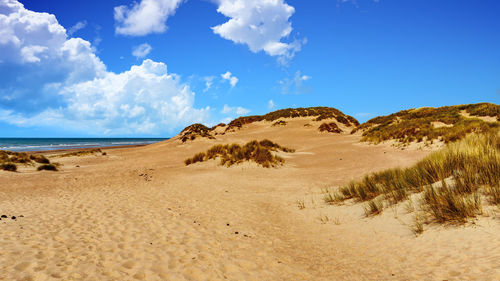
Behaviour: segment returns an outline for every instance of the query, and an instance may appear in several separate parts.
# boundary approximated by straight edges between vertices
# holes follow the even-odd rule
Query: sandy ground
[[[362,204],[335,206],[326,205],[322,199],[324,189],[344,184],[369,172],[391,167],[408,166],[429,154],[427,150],[403,150],[385,145],[372,146],[359,143],[359,135],[338,135],[316,132],[317,125],[306,119],[296,119],[284,127],[277,128],[266,122],[249,125],[240,131],[219,136],[217,140],[198,140],[184,144],[175,139],[143,147],[110,150],[106,156],[98,155],[54,159],[64,165],[59,172],[23,170],[19,173],[0,172],[0,213],[10,217],[0,219],[0,280],[417,280],[500,280],[500,223],[494,211],[469,226],[444,226],[426,225],[424,234],[416,237],[408,226],[412,216],[402,204],[386,210],[381,216],[365,219]],[[284,167],[265,169],[252,164],[245,164],[229,168],[217,166],[215,161],[185,166],[183,160],[218,143],[242,142],[267,138],[298,150],[287,155]],[[305,209],[298,208],[298,202],[304,202]],[[307,123],[313,123],[313,127],[303,127]]]

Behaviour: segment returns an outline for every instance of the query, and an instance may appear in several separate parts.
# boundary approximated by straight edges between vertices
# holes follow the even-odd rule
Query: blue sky
[[[359,0],[355,1],[315,0],[172,0],[68,1],[62,0],[28,1],[0,0],[0,137],[94,137],[99,136],[170,137],[190,123],[199,122],[211,125],[230,120],[240,115],[263,114],[272,110],[289,107],[332,106],[362,121],[408,108],[483,102],[500,103],[500,2],[495,0]]]

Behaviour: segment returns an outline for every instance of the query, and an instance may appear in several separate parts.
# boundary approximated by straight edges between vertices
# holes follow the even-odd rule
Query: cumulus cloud
[[[83,20],[85,21],[80,21],[78,22],[67,31],[67,34],[70,36],[77,32],[78,31],[86,27],[87,25],[87,21]]]
[[[46,126],[63,128],[93,134],[161,134],[192,122],[200,122],[208,118],[209,108],[197,109],[193,107],[195,94],[187,84],[182,83],[178,75],[167,72],[167,66],[163,63],[145,59],[141,65],[132,66],[130,70],[120,73],[108,72],[103,62],[96,56],[90,43],[80,38],[68,38],[66,31],[57,21],[53,15],[26,10],[22,4],[14,0],[0,1],[0,64],[2,71],[0,78],[0,121],[20,126]]]
[[[277,56],[279,62],[284,63],[292,59],[296,52],[301,51],[301,46],[307,41],[303,40],[295,40],[289,43],[283,42],[282,39],[289,37],[293,29],[289,19],[295,11],[293,7],[289,5],[283,0],[218,0],[218,12],[230,18],[227,22],[212,28],[213,32],[228,40],[232,41],[239,44],[246,44],[254,54],[262,50],[272,56]]]
[[[226,73],[222,74],[221,73],[221,78],[225,80],[229,81],[229,82],[232,88],[233,87],[238,83],[239,79],[232,74],[231,72],[227,71]]]
[[[115,31],[118,34],[134,36],[142,36],[154,33],[163,33],[167,30],[166,22],[169,16],[173,15],[183,0],[142,0],[138,3],[136,2],[130,7],[124,5],[118,6],[114,8],[114,17],[116,26]]]
[[[221,113],[226,114],[230,114],[245,115],[249,113],[251,111],[242,107],[231,107],[226,104],[227,105],[224,105],[222,110]]]
[[[134,47],[132,53],[132,55],[136,57],[137,58],[142,58],[146,56],[151,52],[152,48],[149,44],[145,43],[142,44]]]
[[[304,82],[309,80],[313,78],[312,77],[307,75],[303,75],[300,71],[297,71],[294,76],[295,77],[291,78],[287,77],[282,80],[278,81],[281,86],[282,94],[287,94],[291,93],[298,94],[303,94],[308,93],[312,91],[312,88],[306,85],[304,85]]]

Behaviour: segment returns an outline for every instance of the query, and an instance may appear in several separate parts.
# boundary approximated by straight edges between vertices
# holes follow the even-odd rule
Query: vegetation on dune
[[[280,120],[275,122],[271,125],[274,127],[279,126],[286,126],[287,124],[287,122],[282,120]]]
[[[357,127],[352,133],[363,129],[362,141],[377,143],[389,140],[396,140],[402,143],[407,144],[414,141],[431,143],[435,140],[440,140],[446,143],[458,140],[473,132],[480,133],[485,133],[495,131],[500,127],[500,106],[489,103],[481,103],[476,104],[453,106],[448,106],[436,108],[424,108],[405,110],[386,116],[376,117]],[[473,116],[485,117],[486,116],[496,117],[497,122],[487,122]],[[434,126],[434,122],[441,122],[446,126]],[[462,112],[469,113],[471,118],[466,117]]]
[[[321,132],[337,133],[341,133],[342,131],[338,126],[336,123],[332,122],[330,123],[323,123],[319,126],[318,130]]]
[[[92,149],[77,151],[65,153],[57,156],[58,157],[70,157],[75,156],[77,157],[84,156],[92,154],[101,153],[102,155],[106,155],[107,154],[100,149],[98,148],[96,149]]]
[[[346,115],[339,110],[334,108],[326,107],[311,107],[309,108],[289,108],[275,111],[264,115],[258,116],[253,116],[241,117],[234,120],[229,123],[226,131],[237,129],[241,128],[244,125],[260,121],[274,121],[280,118],[315,117],[314,121],[320,121],[326,119],[335,119],[339,122],[344,124],[347,126],[358,126],[359,122],[351,116]]]
[[[58,170],[56,165],[52,164],[45,164],[40,166],[36,169],[39,171],[44,170],[52,171],[56,171]]]
[[[339,203],[349,199],[364,202],[369,201],[364,210],[368,216],[382,212],[383,203],[392,204],[408,200],[411,194],[421,194],[420,209],[432,220],[440,223],[449,222],[466,222],[469,218],[473,218],[482,212],[482,198],[495,205],[500,205],[500,136],[497,132],[486,134],[471,134],[457,142],[449,144],[441,150],[433,153],[413,166],[403,169],[399,168],[387,170],[367,175],[360,181],[352,182],[334,192],[328,192],[323,199],[328,203]]]
[[[187,127],[181,131],[180,138],[183,143],[189,140],[194,140],[199,137],[214,139],[214,135],[220,134],[213,132],[219,127],[223,127],[227,126],[221,134],[241,128],[245,125],[261,121],[275,122],[271,126],[287,126],[287,121],[277,119],[284,118],[311,117],[317,117],[312,121],[319,121],[327,119],[334,119],[338,122],[343,124],[348,127],[355,127],[359,125],[359,122],[354,118],[352,116],[346,115],[337,109],[328,107],[311,107],[309,108],[289,108],[275,111],[262,115],[240,117],[232,121],[228,124],[221,123],[211,128],[201,124],[194,124]]]
[[[0,169],[8,171],[17,171],[17,164],[30,165],[35,165],[36,163],[41,164],[50,164],[50,160],[45,157],[46,156],[34,154],[30,154],[23,152],[18,152],[6,151],[0,150]]]
[[[17,165],[16,165],[13,163],[3,163],[1,164],[0,165],[0,169],[2,170],[14,172],[17,171]]]
[[[266,168],[273,167],[284,163],[284,159],[273,154],[272,152],[281,151],[291,153],[295,151],[289,148],[283,147],[278,144],[266,139],[259,142],[255,140],[249,142],[242,146],[238,144],[224,145],[215,145],[205,152],[197,153],[191,158],[185,159],[185,164],[188,165],[213,159],[220,158],[220,165],[230,166],[241,163],[245,161],[252,161]]]
[[[181,137],[180,135],[181,140],[184,144],[187,140],[194,140],[198,137],[205,137],[210,139],[214,139],[214,138],[210,133],[212,129],[211,129],[206,126],[202,124],[196,123],[198,124],[193,124],[187,127],[181,131]],[[220,125],[220,124],[216,126],[216,127]]]

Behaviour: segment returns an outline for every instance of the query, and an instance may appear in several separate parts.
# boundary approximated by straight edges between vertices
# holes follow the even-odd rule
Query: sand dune
[[[63,164],[60,172],[37,172],[24,170],[20,173],[0,172],[0,213],[10,216],[0,221],[0,280],[416,280],[495,280],[500,279],[500,230],[496,212],[478,220],[475,225],[455,226],[432,226],[421,236],[415,237],[407,225],[410,217],[403,206],[397,206],[377,217],[364,218],[362,205],[327,206],[322,200],[322,189],[336,186],[361,177],[366,173],[392,167],[407,166],[426,156],[431,150],[400,149],[386,145],[367,145],[359,142],[360,135],[321,133],[316,129],[320,123],[308,118],[286,119],[288,125],[277,128],[267,121],[256,122],[213,139],[202,138],[183,143],[177,138],[144,147],[108,150],[108,156],[94,155],[56,159]],[[204,151],[214,144],[239,143],[266,138],[297,150],[294,154],[285,154],[286,162],[283,167],[266,169],[250,163],[225,168],[212,161],[185,166],[183,161],[197,152]],[[305,205],[304,209],[298,208],[298,201]]]

